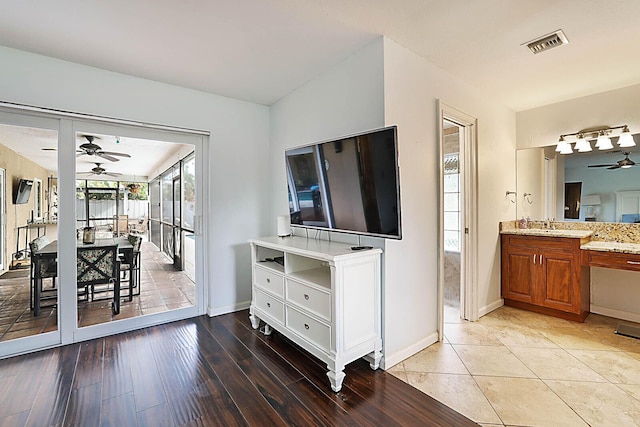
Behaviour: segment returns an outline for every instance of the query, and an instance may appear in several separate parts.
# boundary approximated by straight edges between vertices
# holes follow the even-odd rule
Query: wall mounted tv
[[[400,192],[396,125],[385,128],[287,150],[285,154],[288,184],[290,218],[292,226],[330,230],[389,238],[401,239]]]
[[[14,204],[26,204],[29,200],[31,189],[33,184],[33,180],[20,179],[17,186],[14,199]]]

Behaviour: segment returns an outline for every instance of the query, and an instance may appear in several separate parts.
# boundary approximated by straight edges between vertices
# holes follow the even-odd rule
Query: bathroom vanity
[[[635,238],[632,233],[625,229],[628,225],[622,224],[612,227],[610,223],[587,224],[584,229],[577,229],[577,223],[560,223],[560,228],[565,224],[573,229],[555,229],[541,228],[519,229],[513,225],[502,223],[501,228],[501,274],[502,295],[506,305],[512,306],[575,321],[583,321],[589,313],[590,305],[590,267],[599,267],[635,271],[640,271],[640,244],[634,242]],[[621,242],[612,240],[623,240],[622,236],[631,236],[631,242]]]
[[[590,281],[590,269],[581,263],[581,245],[587,242],[589,238],[585,233],[570,235],[558,233],[551,234],[517,233],[501,234],[502,256],[502,294],[506,305],[512,306],[576,321],[583,321],[589,313],[590,299],[589,285]]]

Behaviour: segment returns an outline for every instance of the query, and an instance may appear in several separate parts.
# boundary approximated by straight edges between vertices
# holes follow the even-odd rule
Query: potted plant
[[[131,183],[127,185],[127,187],[131,193],[135,194],[139,192],[141,187],[140,184],[136,183]]]

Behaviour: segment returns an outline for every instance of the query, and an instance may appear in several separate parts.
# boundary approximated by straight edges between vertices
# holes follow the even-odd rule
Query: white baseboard
[[[640,323],[640,314],[638,313],[627,312],[606,307],[603,307],[595,305],[590,305],[590,312],[615,318]]]
[[[251,301],[244,301],[246,302],[241,302],[234,305],[219,307],[208,307],[207,311],[207,315],[210,317],[218,316],[219,315],[226,314],[250,308]]]
[[[481,317],[499,308],[504,305],[504,299],[500,299],[490,304],[480,308],[478,312],[478,317]]]
[[[381,369],[385,370],[399,363],[434,343],[438,342],[438,333],[436,332],[411,345],[392,354],[384,354],[380,365]]]

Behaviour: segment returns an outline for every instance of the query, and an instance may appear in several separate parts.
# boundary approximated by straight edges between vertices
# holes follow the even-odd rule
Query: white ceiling
[[[122,156],[110,156],[117,158],[116,162],[97,156],[89,156],[79,151],[76,160],[76,171],[80,179],[100,180],[104,178],[108,180],[144,180],[167,159],[176,157],[175,153],[184,152],[185,144],[106,135],[94,134],[94,143],[104,151],[130,154],[130,158]],[[0,125],[0,144],[43,167],[54,174],[57,172],[57,131],[5,125]],[[92,175],[86,174],[96,167],[96,163],[101,163],[101,167],[108,173],[122,174],[122,176],[114,177],[107,175]],[[88,141],[81,135],[76,136],[76,148]]]
[[[257,0],[230,1],[226,0],[114,0],[99,2],[80,0],[3,2],[0,17],[0,45],[38,53],[78,63],[267,105],[273,103],[381,34],[408,48],[511,108],[518,111],[590,94],[640,83],[640,27],[633,19],[640,16],[640,1],[634,0]],[[569,44],[534,56],[520,44],[562,28],[569,39]]]

